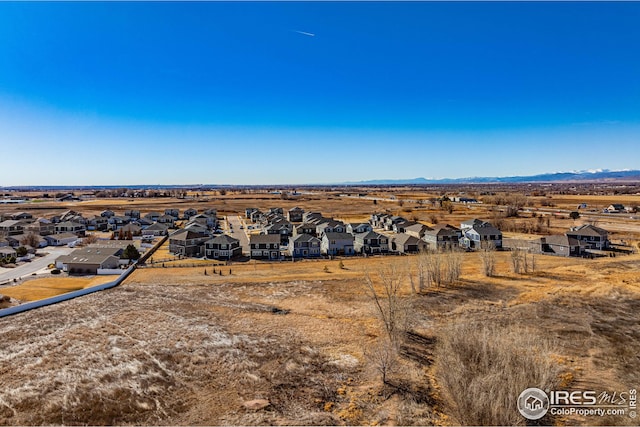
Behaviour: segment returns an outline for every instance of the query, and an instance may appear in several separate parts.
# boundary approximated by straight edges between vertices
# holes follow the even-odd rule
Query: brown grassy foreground
[[[518,352],[541,358],[556,383],[570,389],[625,390],[640,385],[640,331],[637,327],[640,308],[640,255],[592,260],[539,257],[536,272],[521,276],[509,272],[509,253],[498,253],[495,278],[483,277],[479,253],[465,254],[461,281],[451,287],[430,289],[420,295],[411,295],[408,280],[403,282],[401,297],[410,303],[410,334],[401,342],[400,358],[389,372],[389,385],[381,384],[375,347],[384,334],[362,284],[365,269],[375,282],[379,265],[395,264],[399,272],[414,262],[416,257],[393,257],[344,260],[344,269],[335,261],[283,263],[248,263],[222,267],[223,276],[204,274],[204,268],[150,268],[137,271],[119,288],[0,320],[3,343],[0,349],[0,424],[156,424],[160,425],[229,424],[363,425],[368,424],[482,424],[499,419],[486,417],[481,406],[475,416],[457,400],[461,375],[488,402],[496,386],[512,380],[516,388],[521,386],[509,373],[522,365],[514,364]],[[453,363],[470,356],[468,343],[496,342],[499,355],[505,359],[498,380],[487,379],[480,369],[460,368],[455,372]],[[557,424],[634,424],[630,418],[552,419]],[[242,403],[263,397],[271,404],[262,410],[247,409]],[[502,393],[502,414],[506,411],[515,388]],[[506,413],[503,422],[524,424],[523,419]],[[476,340],[452,341],[448,338],[467,336]],[[519,339],[498,340],[490,337],[511,337],[514,332]],[[490,375],[497,367],[485,362]],[[453,376],[445,378],[443,367]]]
[[[4,287],[0,289],[0,293],[21,301],[34,301],[59,295],[69,292],[87,288],[113,281],[118,276],[109,275],[99,276],[86,278],[84,277],[53,277],[38,279],[28,280],[16,286]]]

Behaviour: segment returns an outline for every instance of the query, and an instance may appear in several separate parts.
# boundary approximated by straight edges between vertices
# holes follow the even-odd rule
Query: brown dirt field
[[[1,294],[9,296],[20,301],[34,301],[59,295],[73,291],[83,289],[113,281],[118,276],[108,275],[86,278],[58,277],[43,278],[28,280],[18,285],[1,288]]]
[[[405,370],[393,377],[412,385],[409,391],[390,393],[382,387],[365,354],[382,331],[362,286],[362,270],[374,273],[380,265],[395,264],[399,270],[416,261],[416,257],[387,257],[344,260],[345,269],[338,268],[338,261],[318,261],[232,264],[232,275],[204,276],[202,268],[149,268],[138,270],[119,288],[0,320],[4,345],[0,350],[0,424],[146,424],[167,425],[386,424],[457,424],[447,418],[430,363],[403,358]],[[478,323],[505,323],[531,327],[554,340],[558,362],[569,387],[624,390],[639,383],[640,332],[635,328],[640,307],[640,255],[589,260],[539,256],[535,273],[520,276],[509,272],[509,253],[498,253],[497,277],[487,278],[480,274],[479,253],[466,253],[461,282],[412,296],[405,280],[402,294],[413,303],[412,329],[424,336],[437,337],[440,327],[462,317]],[[272,405],[258,412],[243,408],[242,402],[260,398],[268,399]],[[557,418],[555,424],[592,424],[595,419]],[[431,354],[430,344],[414,344],[425,355]],[[618,418],[606,420],[610,424],[630,424]]]

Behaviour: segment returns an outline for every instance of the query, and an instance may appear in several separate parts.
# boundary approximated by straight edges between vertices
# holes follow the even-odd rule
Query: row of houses
[[[538,239],[528,240],[512,240],[508,242],[506,246],[513,249],[514,248],[526,249],[532,252],[562,256],[580,256],[595,255],[611,248],[611,244],[608,231],[600,227],[589,224],[585,224],[580,226],[572,227],[564,234],[545,236]]]
[[[262,234],[250,236],[250,257],[257,259],[279,259],[286,255],[295,258],[315,257],[325,255],[341,255],[395,253],[413,253],[428,249],[441,250],[462,246],[469,248],[474,248],[489,244],[498,248],[502,248],[502,233],[488,222],[477,220],[468,221],[462,224],[460,229],[449,224],[439,225],[432,227],[397,216],[379,213],[372,214],[368,223],[348,223],[325,217],[320,212],[305,212],[298,208],[288,211],[290,218],[292,212],[301,213],[301,224],[293,224],[284,217],[282,209],[273,208],[265,213],[255,209],[247,209],[246,218],[250,219],[262,227]]]
[[[32,215],[26,212],[10,215],[2,215],[0,226],[0,247],[15,247],[20,245],[28,235],[35,235],[38,239],[38,247],[57,246],[72,244],[85,236],[87,231],[112,231],[115,238],[139,236],[151,238],[157,236],[163,236],[168,234],[171,228],[175,228],[177,219],[185,219],[189,222],[186,227],[192,230],[213,232],[218,228],[217,211],[213,209],[208,209],[200,213],[195,209],[186,209],[181,216],[179,209],[167,209],[163,212],[150,212],[142,217],[139,210],[125,210],[123,215],[117,215],[111,210],[103,210],[100,214],[86,217],[75,211],[69,210],[49,218],[40,218],[34,219]]]

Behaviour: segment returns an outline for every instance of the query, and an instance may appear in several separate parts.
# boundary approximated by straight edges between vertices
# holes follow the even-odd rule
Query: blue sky
[[[571,2],[119,2],[0,2],[0,147],[8,154],[0,169],[0,186],[23,185],[218,184],[306,184],[387,178],[499,176],[597,168],[640,168],[640,2]]]

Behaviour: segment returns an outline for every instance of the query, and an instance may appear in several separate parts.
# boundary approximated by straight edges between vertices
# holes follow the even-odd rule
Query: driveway
[[[15,268],[0,268],[0,284],[31,275],[34,273],[45,272],[48,265],[55,262],[58,257],[62,255],[66,255],[72,252],[75,249],[64,246],[62,247],[47,247],[39,249],[39,253],[46,254],[45,256],[33,258],[30,263],[25,263]]]
[[[250,253],[249,239],[246,232],[246,228],[242,229],[239,227],[244,226],[244,224],[240,217],[236,215],[233,216],[229,215],[227,217],[227,222],[230,228],[229,231],[229,235],[239,240],[242,250],[243,255],[249,255]]]

